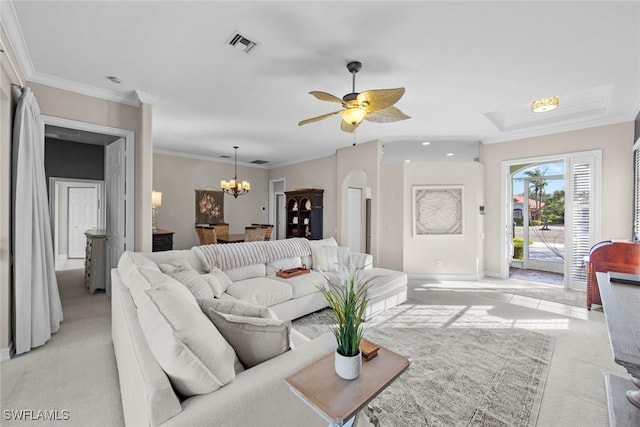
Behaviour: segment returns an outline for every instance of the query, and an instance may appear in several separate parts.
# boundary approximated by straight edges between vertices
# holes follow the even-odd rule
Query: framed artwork
[[[222,191],[206,190],[195,189],[195,224],[215,224],[224,222],[224,194]]]
[[[463,206],[464,190],[463,186],[457,186],[412,186],[412,193],[413,225],[413,236],[446,235],[463,235]]]

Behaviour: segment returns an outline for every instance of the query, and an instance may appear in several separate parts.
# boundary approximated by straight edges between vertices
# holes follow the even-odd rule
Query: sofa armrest
[[[350,261],[352,266],[357,269],[368,269],[372,268],[373,260],[372,255],[368,254],[355,252],[350,252]]]

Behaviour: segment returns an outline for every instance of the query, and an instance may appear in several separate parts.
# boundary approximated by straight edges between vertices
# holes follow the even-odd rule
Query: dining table
[[[223,238],[218,237],[217,240],[218,243],[224,243],[222,244],[229,243],[235,243],[244,242],[245,237],[244,233],[238,233],[234,234],[229,234],[227,237]]]

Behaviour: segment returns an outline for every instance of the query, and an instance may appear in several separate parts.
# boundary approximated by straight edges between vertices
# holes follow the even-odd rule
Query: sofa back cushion
[[[290,337],[291,323],[276,319],[256,317],[249,317],[219,312],[212,307],[206,307],[205,312],[219,331],[234,349],[243,366],[247,369],[290,350]]]
[[[213,266],[210,272],[203,274],[203,277],[207,282],[212,290],[215,298],[221,298],[224,293],[228,287],[232,284],[232,282],[228,275],[218,268]]]
[[[171,264],[167,264],[163,263],[159,265],[160,270],[165,274],[173,278],[185,286],[193,295],[196,299],[201,298],[214,298],[214,293],[211,287],[202,274],[198,273],[185,259],[181,260],[178,260]]]
[[[266,264],[266,275],[270,276],[274,276],[278,271],[282,270],[286,270],[296,268],[302,266],[302,261],[301,257],[293,257],[291,258],[286,258],[278,260],[273,261]]]
[[[143,255],[142,254],[129,251],[125,251],[118,262],[118,270],[123,283],[128,289],[137,288],[147,289],[149,287],[149,283],[146,279],[140,272],[141,268],[160,272],[159,268],[156,263],[155,263]]]
[[[260,277],[266,277],[266,268],[265,264],[253,264],[255,265],[250,265],[236,268],[228,270],[224,272],[232,282],[234,282]]]
[[[234,379],[236,357],[235,352],[201,310],[190,302],[168,289],[151,289],[145,291],[149,298],[146,303],[138,306],[138,317],[146,339],[154,356],[169,378],[175,388],[186,397],[199,394],[205,394],[216,390]]]
[[[322,272],[339,272],[349,268],[349,257],[350,249],[347,247],[321,246],[312,247],[312,253],[314,270]]]
[[[314,248],[318,249],[316,248],[327,246],[334,247],[338,247],[338,242],[332,237],[319,240],[310,240],[309,243],[311,255],[307,258],[303,258],[303,262],[309,268],[315,268],[314,264],[313,253]]]

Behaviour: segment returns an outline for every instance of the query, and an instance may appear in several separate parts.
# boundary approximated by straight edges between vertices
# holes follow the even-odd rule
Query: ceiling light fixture
[[[430,142],[426,141],[424,142],[422,142],[423,147],[424,146],[427,146],[431,144]]]
[[[446,156],[450,156],[448,157],[454,156],[454,153],[447,153]]]
[[[541,112],[545,112],[550,111],[556,109],[559,105],[559,96],[552,96],[554,97],[540,99],[532,102],[531,107],[532,112],[536,113]]]
[[[233,147],[235,151],[235,161],[234,178],[229,181],[222,180],[220,186],[222,191],[233,196],[235,199],[240,195],[247,194],[250,190],[250,183],[247,181],[243,181],[240,183],[237,177],[237,149],[240,147],[236,145]]]

